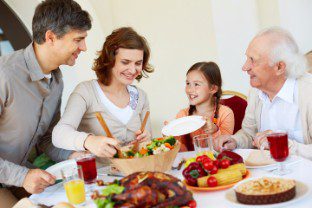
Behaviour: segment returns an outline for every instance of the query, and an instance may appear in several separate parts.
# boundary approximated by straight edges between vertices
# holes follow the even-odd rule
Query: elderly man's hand
[[[219,152],[221,152],[223,150],[232,150],[236,148],[237,147],[237,143],[232,137],[231,139],[231,135],[221,135],[219,136],[213,140],[214,145],[214,149]]]
[[[39,169],[32,169],[30,170],[29,170],[23,182],[23,186],[27,192],[32,193],[30,194],[35,194],[43,192],[45,188],[55,183],[55,177],[51,174],[43,170]]]
[[[273,132],[272,130],[268,130],[261,132],[257,133],[254,139],[252,144],[259,149],[263,148],[264,149],[268,149],[267,135]]]
[[[73,159],[78,158],[91,153],[92,152],[86,151],[74,151],[73,153],[69,155],[68,159]]]

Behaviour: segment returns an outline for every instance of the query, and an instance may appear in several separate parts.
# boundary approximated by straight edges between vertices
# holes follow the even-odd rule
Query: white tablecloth
[[[195,200],[197,201],[197,208],[219,208],[232,207],[232,205],[226,200],[225,195],[228,190],[221,190],[223,191],[207,192],[193,192]],[[305,183],[309,188],[309,190],[312,190],[312,161],[302,158],[298,157],[299,161],[293,164],[287,165],[287,168],[291,169],[292,173],[282,176],[286,178],[291,178]],[[63,201],[67,201],[62,182],[53,186],[47,188],[43,193],[39,194],[33,194],[30,198],[34,203],[38,203],[43,204],[50,206]],[[312,193],[311,196],[305,197],[298,201],[285,207],[307,208],[312,207]],[[270,170],[260,169],[250,169],[251,173],[251,177],[266,176],[274,176]],[[182,158],[194,157],[195,153],[193,152],[187,152],[185,153],[179,153],[174,163],[176,165],[180,162]],[[178,171],[172,171],[169,173],[183,180],[182,174],[182,170]],[[104,178],[99,177],[107,181],[112,181],[119,178],[104,176]],[[89,198],[86,207],[96,207]],[[243,155],[249,150],[236,150]]]

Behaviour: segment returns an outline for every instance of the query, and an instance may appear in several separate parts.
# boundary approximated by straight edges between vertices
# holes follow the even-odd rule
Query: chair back
[[[222,96],[222,97],[220,100],[220,104],[227,106],[232,109],[232,110],[234,114],[235,125],[234,126],[234,135],[239,129],[240,131],[242,123],[245,113],[245,112],[247,105],[247,97],[241,93],[233,91],[223,91]]]

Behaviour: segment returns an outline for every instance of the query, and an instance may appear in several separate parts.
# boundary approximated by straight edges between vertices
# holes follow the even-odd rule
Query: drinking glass
[[[194,136],[193,139],[194,148],[196,153],[201,153],[209,151],[214,152],[212,141],[212,139],[211,135],[207,134],[199,134],[201,135]]]
[[[278,164],[278,169],[273,172],[273,173],[282,176],[280,175],[284,175],[290,173],[290,170],[285,168],[285,166],[283,162],[286,160],[289,154],[288,139],[288,135],[286,131],[282,131],[278,130],[280,131],[274,131],[274,132],[267,135],[267,138],[269,146],[271,156]]]
[[[86,154],[76,159],[76,162],[78,166],[81,166],[83,174],[83,178],[86,185],[87,190],[87,194],[91,194],[92,190],[93,190],[93,186],[95,183],[97,179],[97,171],[96,164],[95,155],[91,154]]]
[[[64,183],[64,188],[69,202],[76,205],[84,203],[86,199],[84,183],[83,178],[83,174],[81,166],[77,166],[77,168],[71,169],[62,169],[61,172]]]

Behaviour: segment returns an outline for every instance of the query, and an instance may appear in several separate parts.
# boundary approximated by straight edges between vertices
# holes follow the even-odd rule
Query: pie
[[[296,194],[296,183],[294,180],[278,178],[272,178],[264,177],[257,179],[251,180],[241,184],[235,189],[236,197],[239,202],[245,204],[251,204],[255,205],[264,204],[270,204],[283,202],[288,201],[294,198]]]

